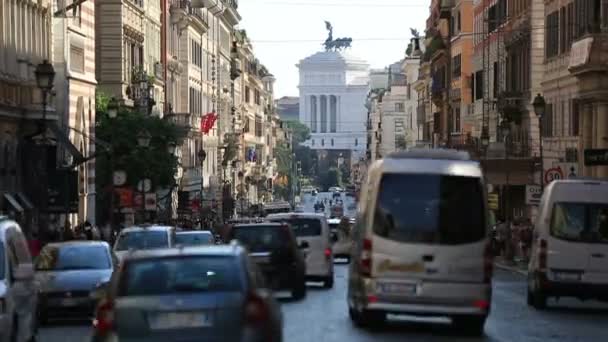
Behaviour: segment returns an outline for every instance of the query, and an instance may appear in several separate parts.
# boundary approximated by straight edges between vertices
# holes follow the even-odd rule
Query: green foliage
[[[309,128],[305,125],[299,122],[300,121],[287,121],[285,122],[289,128],[293,131],[294,137],[294,143],[296,146],[304,142],[309,139],[311,137]]]
[[[317,163],[317,155],[315,151],[306,146],[296,146],[295,148],[296,160],[300,162],[303,176],[310,176],[314,176]]]
[[[340,186],[341,184],[341,178],[340,173],[338,169],[332,167],[328,170],[326,172],[322,172],[320,175],[319,180],[321,187],[326,190],[331,187],[336,186]]]
[[[292,166],[292,151],[286,143],[280,143],[275,148],[275,153],[277,161],[277,168],[280,175],[290,175]]]
[[[98,188],[102,191],[112,184],[112,170],[124,170],[127,174],[127,185],[135,187],[140,180],[147,178],[151,180],[153,185],[158,188],[165,188],[173,185],[178,165],[177,158],[168,151],[168,144],[174,144],[179,145],[182,138],[179,128],[173,123],[124,108],[120,109],[117,118],[111,119],[107,114],[107,104],[110,100],[104,95],[98,92],[96,110],[97,110],[96,137],[101,140],[110,144],[110,153],[102,155],[96,160]],[[145,130],[151,135],[150,146],[146,148],[139,147],[137,141],[138,133]]]

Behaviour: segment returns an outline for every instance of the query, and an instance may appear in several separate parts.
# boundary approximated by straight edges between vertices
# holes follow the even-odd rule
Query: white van
[[[26,240],[18,224],[6,217],[0,216],[0,341],[32,341],[36,339],[37,325],[36,309],[38,300],[38,292],[32,260]]]
[[[330,235],[330,230],[325,216],[321,214],[305,213],[289,213],[285,214],[276,214],[270,215],[266,218],[272,222],[287,222],[293,229],[299,246],[303,242],[307,242],[309,247],[306,253],[306,276],[308,280],[315,281],[322,281],[325,288],[332,288],[334,283],[334,277],[333,254]]]
[[[371,165],[362,191],[355,227],[352,234],[354,243],[349,270],[348,305],[350,318],[358,326],[377,325],[384,322],[387,314],[403,314],[427,316],[448,316],[456,324],[475,334],[482,333],[486,318],[490,312],[493,258],[489,247],[487,202],[484,181],[479,163],[471,160],[466,152],[426,149],[395,153]]]
[[[608,301],[608,182],[597,180],[558,180],[551,183],[546,187],[540,203],[539,214],[536,221],[528,277],[528,304],[542,310],[546,305],[548,297],[576,297],[582,300],[593,299]]]

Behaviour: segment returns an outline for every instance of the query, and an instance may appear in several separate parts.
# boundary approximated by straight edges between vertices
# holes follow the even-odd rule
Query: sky
[[[415,28],[424,33],[425,21],[428,16],[430,0],[239,0],[239,11],[243,19],[238,28],[245,29],[253,44],[255,53],[258,58],[277,79],[275,86],[275,98],[298,95],[298,70],[296,66],[301,59],[323,50],[322,44],[327,37],[324,20],[330,21],[334,29],[334,38],[353,37],[351,53],[369,62],[371,68],[383,68],[403,58],[411,36],[409,28]]]

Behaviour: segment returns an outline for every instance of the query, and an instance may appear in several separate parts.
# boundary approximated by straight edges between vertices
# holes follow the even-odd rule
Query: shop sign
[[[534,205],[538,206],[540,204],[540,200],[542,196],[542,190],[540,186],[536,185],[526,185],[525,192],[526,190],[526,195],[525,199],[526,201],[526,205]]]

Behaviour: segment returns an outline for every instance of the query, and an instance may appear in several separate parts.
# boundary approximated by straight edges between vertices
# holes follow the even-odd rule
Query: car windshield
[[[485,208],[483,202],[482,185],[478,178],[451,176],[414,174],[387,174],[382,177],[378,196],[373,229],[376,234],[385,238],[401,242],[455,245],[475,242],[481,240],[485,235]]]
[[[551,232],[552,236],[565,240],[592,243],[608,243],[608,203],[585,203],[559,202],[554,205],[553,213],[551,221]]]
[[[289,241],[289,237],[282,228],[281,230],[278,226],[252,226],[248,227],[235,227],[233,234],[233,238],[237,240],[247,247],[250,252],[266,252],[278,249],[286,245],[286,242]]]
[[[209,245],[214,243],[214,238],[212,234],[208,232],[199,232],[193,233],[187,232],[189,233],[180,233],[176,234],[175,242],[179,245],[186,246],[192,246]]]
[[[122,233],[119,237],[115,249],[117,251],[122,251],[132,249],[140,250],[145,249],[168,248],[169,246],[168,235],[166,231],[152,230],[143,230],[141,231],[134,231]]]
[[[36,269],[42,271],[80,270],[97,270],[110,269],[112,264],[111,258],[108,250],[105,246],[97,245],[66,245],[62,246],[50,245],[43,248],[36,262]]]
[[[289,218],[285,219],[273,219],[272,222],[287,222],[291,227],[296,237],[303,237],[318,236],[322,234],[321,220],[317,219],[295,218]]]
[[[185,292],[206,292],[229,291],[239,291],[242,287],[242,278],[239,274],[240,268],[235,257],[202,256],[188,256],[186,257],[176,257],[134,260],[127,263],[119,288],[119,296],[147,296],[164,295]]]
[[[4,245],[2,241],[0,241],[0,280],[3,280],[5,277],[5,250]]]

